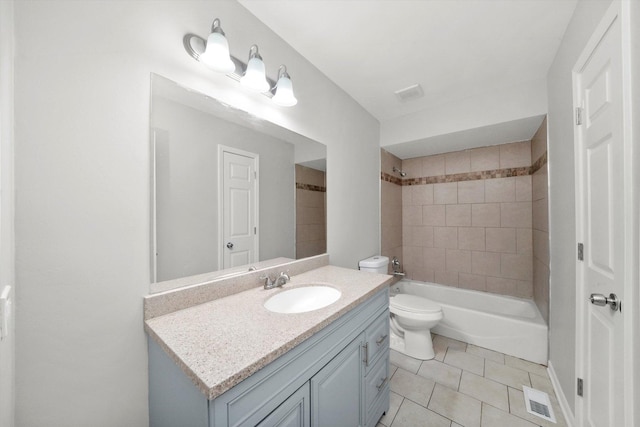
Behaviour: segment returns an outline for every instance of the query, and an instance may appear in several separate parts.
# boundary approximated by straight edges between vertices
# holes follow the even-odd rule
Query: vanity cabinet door
[[[345,426],[354,427],[363,425],[362,403],[363,399],[363,363],[361,355],[361,348],[364,342],[364,334],[361,334],[315,375],[311,379],[311,427],[328,427]]]
[[[269,415],[256,426],[258,427],[309,427],[310,421],[309,382],[304,385],[288,398]]]

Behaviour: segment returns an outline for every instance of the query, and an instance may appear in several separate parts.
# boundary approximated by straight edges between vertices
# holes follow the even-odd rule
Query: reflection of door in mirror
[[[259,158],[257,154],[225,146],[219,145],[219,158],[222,163],[219,169],[221,173],[220,181],[222,188],[220,192],[222,196],[219,206],[221,212],[219,216],[222,222],[219,233],[221,237],[219,254],[223,257],[220,263],[224,269],[249,264],[258,261],[258,201],[257,176]]]
[[[308,162],[304,165],[296,163],[296,258],[299,259],[324,253],[326,252],[326,190],[325,161],[317,162]]]
[[[289,130],[226,105],[208,96],[181,86],[158,75],[152,75],[152,88],[150,126],[152,176],[151,181],[151,278],[162,285],[151,288],[160,291],[192,282],[182,280],[172,284],[166,281],[194,276],[196,282],[230,274],[246,272],[251,267],[261,268],[276,259],[280,263],[296,258],[296,194],[294,165],[299,164],[325,171],[326,146]],[[229,214],[230,225],[234,230],[234,238],[226,238],[222,232],[223,212],[219,204],[223,199],[222,172],[223,163],[220,145],[240,154],[253,153],[256,159],[257,180],[254,197],[237,190],[231,198],[234,212],[249,209],[252,200],[255,217],[252,221],[247,214]],[[298,257],[324,252],[326,237],[316,238],[308,226],[303,234],[314,238],[314,251],[304,247],[298,250]],[[325,207],[312,217],[313,225],[324,230]],[[243,249],[238,235],[249,236],[254,233],[253,249]],[[239,167],[234,173],[251,176],[250,170]],[[324,177],[316,184],[324,190]],[[235,259],[225,262],[225,253]],[[308,218],[308,212],[303,212],[299,219]],[[320,200],[324,207],[324,192]],[[230,242],[234,251],[226,247]]]

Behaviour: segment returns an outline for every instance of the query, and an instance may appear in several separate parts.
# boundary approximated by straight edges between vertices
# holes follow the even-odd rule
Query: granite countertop
[[[264,290],[262,286],[144,321],[145,330],[158,343],[205,395],[209,399],[214,399],[337,319],[387,286],[391,281],[391,276],[364,272],[332,266],[326,266],[294,276],[290,282],[281,288]],[[311,312],[292,314],[281,314],[268,311],[263,305],[266,300],[278,292],[310,284],[331,285],[342,292],[340,299],[331,305]]]

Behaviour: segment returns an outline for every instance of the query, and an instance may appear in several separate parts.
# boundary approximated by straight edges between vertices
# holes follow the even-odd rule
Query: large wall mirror
[[[206,274],[207,279],[240,273],[326,252],[326,146],[269,122],[255,117],[158,75],[152,75],[151,108],[150,124],[152,167],[152,189],[151,293],[188,283],[176,279]]]

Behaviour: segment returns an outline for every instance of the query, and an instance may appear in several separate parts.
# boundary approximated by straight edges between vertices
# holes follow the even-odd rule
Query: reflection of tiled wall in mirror
[[[325,172],[296,164],[296,258],[299,259],[325,253],[326,249],[326,185]]]

